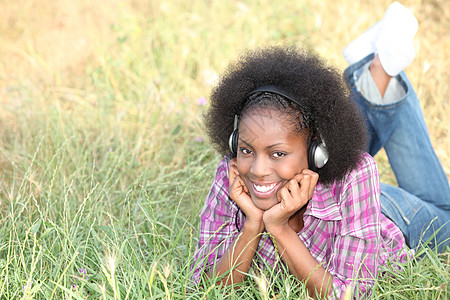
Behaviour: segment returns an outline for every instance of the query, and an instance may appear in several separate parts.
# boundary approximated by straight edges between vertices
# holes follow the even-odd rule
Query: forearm
[[[311,254],[297,234],[288,224],[287,226],[270,229],[266,228],[272,235],[274,237],[277,248],[284,262],[288,265],[290,272],[300,280],[304,281],[311,297],[316,298],[318,297],[316,296],[325,297],[330,294],[332,287],[332,275],[322,267]]]
[[[221,258],[208,272],[209,277],[226,275],[219,281],[227,285],[242,282],[245,278],[245,274],[249,271],[252,260],[254,256],[264,227],[261,225],[252,225],[246,222],[241,232],[233,243],[229,247],[225,253]]]

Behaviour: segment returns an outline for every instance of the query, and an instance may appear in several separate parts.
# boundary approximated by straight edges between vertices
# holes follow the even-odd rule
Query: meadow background
[[[345,45],[382,17],[391,1],[350,1],[278,0],[224,1],[220,0],[122,1],[117,0],[89,1],[2,0],[0,4],[0,299],[257,299],[305,297],[304,287],[292,278],[277,278],[269,288],[257,277],[251,278],[239,289],[220,289],[210,282],[192,292],[189,284],[191,258],[196,244],[200,211],[220,158],[209,145],[202,129],[201,114],[206,109],[211,86],[229,61],[245,49],[277,44],[294,44],[319,54],[341,71],[347,66],[341,52]],[[450,7],[445,0],[406,0],[401,2],[413,10],[421,26],[415,40],[417,56],[413,64],[406,69],[419,96],[434,147],[447,173],[450,177]],[[389,274],[397,267],[404,269],[400,275],[380,277],[374,288],[374,299],[449,299],[450,255],[425,251],[425,257],[400,266],[387,266],[385,272]],[[395,182],[384,153],[377,154],[383,181]]]

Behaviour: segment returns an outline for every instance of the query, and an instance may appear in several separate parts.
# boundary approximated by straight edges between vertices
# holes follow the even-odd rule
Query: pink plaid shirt
[[[403,261],[408,252],[403,235],[397,226],[381,213],[379,176],[375,160],[368,154],[363,154],[357,168],[351,171],[341,180],[329,186],[317,184],[312,198],[309,202],[303,217],[304,225],[298,236],[313,256],[333,277],[334,292],[339,297],[348,286],[355,285],[361,294],[367,292],[377,274],[378,266],[384,264],[389,260]],[[229,197],[229,188],[228,175],[230,156],[225,156],[219,164],[214,182],[208,195],[201,216],[200,235],[194,258],[194,281],[198,282],[201,275],[219,260],[239,234],[238,227],[243,228],[245,217],[236,204]],[[277,254],[272,240],[267,234],[263,234],[252,265],[264,269],[264,262],[277,268],[277,264],[283,263]]]

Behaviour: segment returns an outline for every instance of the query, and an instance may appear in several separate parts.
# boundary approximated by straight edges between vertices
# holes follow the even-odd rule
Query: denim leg
[[[394,222],[398,226],[405,236],[408,246],[414,249],[430,240],[427,245],[434,250],[435,246],[439,252],[443,252],[447,246],[450,246],[450,224],[449,220],[450,214],[448,211],[440,209],[428,203],[400,188],[387,184],[381,183],[381,206],[382,213]]]
[[[386,185],[382,185],[382,206],[390,208],[382,211],[387,215],[390,209],[395,210],[399,213],[394,215],[393,220],[402,230],[411,245],[416,245],[418,241],[416,235],[418,227],[428,226],[432,220],[438,217],[433,223],[436,228],[443,226],[450,220],[450,188],[447,177],[433,149],[416,94],[404,72],[400,73],[397,78],[407,94],[404,97],[393,103],[386,105],[373,104],[357,91],[354,85],[356,80],[362,72],[362,66],[373,59],[373,54],[347,68],[344,74],[345,79],[352,90],[352,98],[359,106],[366,118],[370,139],[368,151],[371,155],[375,155],[381,148],[385,148],[388,158],[400,188],[391,189]],[[445,239],[450,237],[450,229],[448,225],[440,231],[440,237]],[[409,221],[405,223],[405,215]]]

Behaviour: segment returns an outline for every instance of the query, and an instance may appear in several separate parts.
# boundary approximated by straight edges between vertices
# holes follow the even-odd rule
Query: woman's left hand
[[[289,218],[296,212],[308,203],[308,201],[312,198],[315,186],[316,186],[319,176],[318,174],[308,169],[304,169],[301,173],[296,174],[292,179],[285,183],[283,187],[277,192],[277,198],[279,203],[275,205],[264,213],[263,218],[265,226],[268,231],[272,228],[278,226],[284,226],[288,225]]]

